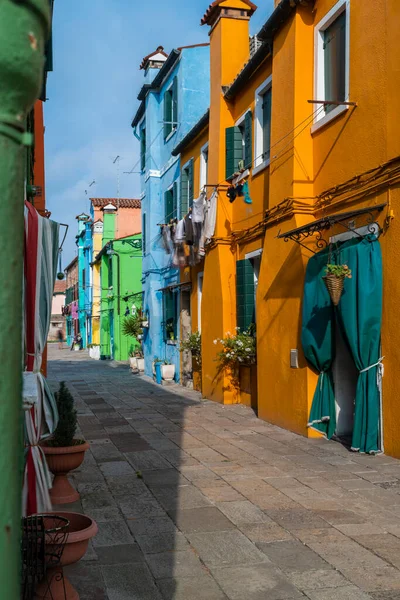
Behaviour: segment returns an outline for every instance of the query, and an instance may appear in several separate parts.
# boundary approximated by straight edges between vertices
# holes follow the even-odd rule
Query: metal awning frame
[[[355,223],[350,223],[356,218],[362,215],[366,217],[366,222],[362,224],[368,227],[368,233],[376,233],[376,226],[374,213],[378,212],[382,212],[387,205],[386,203],[368,207],[361,209],[326,216],[304,226],[277,235],[277,239],[284,239],[284,242],[293,241],[313,253],[318,253],[302,242],[309,237],[316,236],[315,244],[319,250],[328,246],[330,242],[323,238],[323,232],[329,230],[335,225],[339,225],[348,231],[352,232],[360,237],[366,237],[356,231]]]
[[[188,282],[181,282],[173,284],[171,284],[158,290],[159,291],[163,292],[170,291],[172,292],[180,290],[181,291],[191,290],[192,286],[192,282],[190,281]]]

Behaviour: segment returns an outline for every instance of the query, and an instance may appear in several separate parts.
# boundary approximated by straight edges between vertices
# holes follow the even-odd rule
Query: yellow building
[[[211,102],[207,123],[198,124],[179,147],[182,165],[194,159],[194,188],[199,190],[205,182],[199,178],[203,149],[208,140],[208,185],[219,189],[215,235],[208,247],[204,263],[181,276],[192,283],[191,304],[192,330],[201,324],[202,342],[202,390],[205,397],[224,403],[250,402],[261,418],[304,435],[320,435],[315,430],[349,440],[354,449],[373,453],[380,449],[400,458],[400,439],[395,428],[400,419],[397,397],[398,332],[394,318],[400,299],[400,283],[395,263],[399,249],[395,211],[399,199],[400,165],[399,87],[400,47],[396,42],[400,13],[396,0],[378,0],[373,3],[354,0],[282,0],[249,46],[249,21],[256,7],[247,0],[218,0],[210,5],[201,23],[210,27],[211,57]],[[257,327],[257,368],[240,370],[240,386],[234,385],[228,372],[219,372],[215,339],[254,319]],[[327,262],[352,266],[354,278],[346,280],[340,305],[334,309],[322,280]],[[239,196],[231,203],[226,195],[226,185],[247,182],[251,204]],[[381,363],[385,365],[382,393],[380,389]]]

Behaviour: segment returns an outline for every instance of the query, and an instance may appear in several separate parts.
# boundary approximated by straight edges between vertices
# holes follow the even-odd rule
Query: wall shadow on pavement
[[[202,565],[189,546],[184,534],[192,530],[191,520],[194,510],[210,503],[190,481],[190,468],[200,464],[190,453],[190,433],[183,433],[183,424],[190,428],[190,410],[201,406],[196,392],[185,392],[183,388],[158,386],[148,378],[132,374],[127,364],[91,360],[85,351],[77,353],[51,348],[49,359],[49,382],[53,390],[57,389],[60,381],[65,381],[75,399],[81,435],[91,444],[84,463],[70,478],[81,495],[80,501],[62,509],[85,513],[97,521],[99,530],[84,559],[65,571],[83,599],[110,600],[125,598],[139,598],[146,600],[175,599],[177,577],[202,575]],[[194,448],[204,444],[192,438]]]

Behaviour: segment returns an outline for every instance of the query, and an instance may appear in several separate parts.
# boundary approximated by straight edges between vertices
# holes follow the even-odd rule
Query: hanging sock
[[[236,186],[236,192],[238,197],[243,197],[244,195],[243,189],[244,185],[245,184],[239,183]]]
[[[230,186],[228,189],[226,194],[229,199],[230,203],[233,203],[237,196],[236,190],[234,186]]]
[[[242,191],[243,191],[244,198],[244,202],[247,204],[252,204],[252,200],[250,196],[249,187],[247,180],[243,185]]]

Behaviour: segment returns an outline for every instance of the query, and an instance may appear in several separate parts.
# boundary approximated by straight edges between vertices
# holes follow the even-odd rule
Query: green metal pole
[[[24,185],[25,145],[31,142],[23,130],[27,114],[40,94],[44,63],[44,45],[49,31],[50,15],[48,0],[0,0],[0,216],[0,282],[0,363],[1,367],[0,384],[0,597],[9,600],[18,600],[20,596],[20,570],[21,494],[22,490],[21,469],[23,458],[21,377],[22,365],[22,283],[23,277]]]

